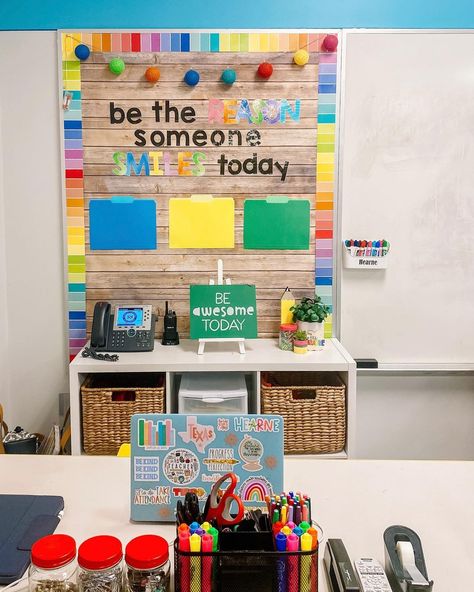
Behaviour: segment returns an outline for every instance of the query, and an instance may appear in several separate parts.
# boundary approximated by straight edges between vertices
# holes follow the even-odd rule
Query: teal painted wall
[[[183,29],[198,28],[426,28],[474,28],[474,0],[468,0],[340,0],[232,0],[126,0],[104,1],[84,0],[80,1],[34,0],[10,2],[2,0],[0,4],[0,30],[46,30],[66,28],[76,29],[93,28],[97,29],[114,28],[142,29],[177,28]]]

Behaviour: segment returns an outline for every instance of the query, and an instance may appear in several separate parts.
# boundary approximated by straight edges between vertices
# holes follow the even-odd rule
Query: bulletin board
[[[266,337],[278,334],[281,293],[289,285],[296,297],[310,295],[314,289],[332,309],[333,273],[333,223],[339,50],[327,51],[323,41],[329,32],[309,31],[273,32],[66,32],[60,33],[62,64],[62,93],[68,109],[63,109],[64,174],[67,239],[69,341],[71,357],[86,343],[95,302],[152,304],[161,318],[168,299],[179,317],[178,329],[182,338],[189,335],[189,284],[207,283],[216,274],[217,258],[223,258],[225,275],[235,283],[255,284],[257,291],[258,336]],[[286,196],[291,208],[296,201],[309,202],[309,217],[296,219],[309,226],[309,239],[294,248],[292,231],[283,247],[278,242],[287,225],[247,205],[271,196]],[[195,206],[192,195],[212,195],[224,209],[217,219],[228,225],[222,247],[207,243],[215,234],[209,215],[202,218],[211,227],[196,243],[182,221]],[[109,207],[122,218],[130,242],[107,243]],[[298,67],[292,59],[298,48],[309,52],[309,63]],[[117,76],[108,69],[112,58],[122,58],[126,68]],[[80,43],[90,48],[90,57],[81,63],[73,52]],[[256,74],[262,61],[273,65],[272,76],[266,80]],[[189,69],[199,72],[199,83],[191,87],[182,80]],[[232,85],[220,81],[223,69],[233,69],[238,77]],[[148,67],[159,68],[160,80],[153,84],[144,77]],[[332,316],[326,321],[326,336],[332,335]],[[226,198],[231,205],[233,218],[223,205]],[[157,337],[162,331],[162,317],[157,324]],[[304,209],[296,208],[297,216],[305,216]]]

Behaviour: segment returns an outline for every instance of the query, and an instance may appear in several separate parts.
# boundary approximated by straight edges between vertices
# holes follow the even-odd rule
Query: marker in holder
[[[345,239],[343,242],[343,263],[345,268],[354,269],[386,269],[388,256],[390,249],[390,244],[386,239],[371,240]]]

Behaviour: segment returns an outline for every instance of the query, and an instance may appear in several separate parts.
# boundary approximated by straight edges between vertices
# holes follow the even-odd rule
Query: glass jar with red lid
[[[30,592],[77,592],[76,577],[77,573],[76,554],[76,542],[71,536],[63,534],[53,534],[42,538],[35,542],[31,549],[31,563],[28,574]]]
[[[123,580],[123,571],[122,562],[123,554],[121,541],[115,537],[107,535],[100,535],[88,539],[79,546],[78,553],[78,580],[79,592],[122,592]]]
[[[159,536],[155,535],[142,535],[131,540],[127,545],[125,551],[126,575],[126,580],[127,592],[169,592],[170,586],[170,573],[169,546],[166,540]]]

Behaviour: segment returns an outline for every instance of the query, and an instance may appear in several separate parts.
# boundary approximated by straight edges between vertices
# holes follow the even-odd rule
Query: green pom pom
[[[114,75],[118,75],[122,73],[125,69],[125,65],[124,61],[120,58],[113,58],[109,63],[109,69]]]

